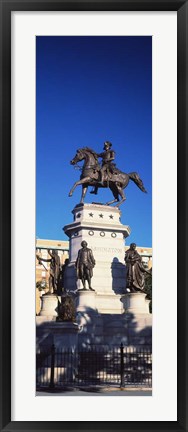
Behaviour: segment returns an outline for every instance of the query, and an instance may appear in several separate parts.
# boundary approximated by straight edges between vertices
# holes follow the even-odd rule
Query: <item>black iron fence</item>
[[[88,386],[92,385],[105,386],[133,387],[146,387],[151,388],[152,384],[152,356],[151,347],[131,347],[122,345],[119,347],[99,347],[92,346],[81,350],[65,349],[56,349],[54,345],[50,347],[44,347],[37,352],[36,365],[36,383],[37,389],[48,387],[52,389],[70,386]]]

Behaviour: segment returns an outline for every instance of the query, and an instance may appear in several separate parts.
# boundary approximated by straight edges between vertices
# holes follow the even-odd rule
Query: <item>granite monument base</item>
[[[79,327],[77,323],[67,322],[45,321],[42,325],[42,334],[40,331],[41,324],[38,324],[37,329],[37,351],[44,352],[45,357],[45,361],[38,370],[39,376],[43,376],[43,385],[50,380],[51,373],[52,357],[53,355],[54,372],[53,387],[57,385],[62,386],[74,382],[77,366],[78,357],[74,355],[78,345],[78,335]]]
[[[51,321],[50,323],[46,324],[46,330],[52,335],[53,343],[54,344],[56,349],[58,350],[67,349],[74,351],[77,347],[77,343],[79,327],[77,323],[71,322],[63,322],[59,321],[57,322],[53,322]]]
[[[89,306],[89,302],[87,300],[87,308],[84,302],[86,297],[82,296],[81,301],[77,310],[77,321],[80,327],[80,331],[78,335],[78,342],[79,348],[85,347],[90,345],[105,346],[120,346],[122,342],[126,346],[138,346],[151,345],[152,341],[152,316],[149,312],[149,302],[146,298],[146,294],[140,293],[129,293],[117,298],[117,300],[122,304],[122,313],[116,313],[117,309],[115,305],[112,307],[111,302],[108,303],[108,295],[105,296],[106,306],[106,311],[100,311],[97,306],[97,294],[92,298],[96,300],[92,308]]]
[[[47,294],[49,293],[45,294],[41,297],[41,309],[39,315],[40,316],[49,317],[50,320],[52,319],[50,317],[57,317],[58,313],[58,296],[54,294]]]
[[[110,311],[114,313],[120,314],[124,311],[122,305],[119,300],[121,296],[125,291],[126,270],[124,261],[125,253],[125,238],[130,234],[130,228],[122,224],[120,219],[121,215],[121,211],[117,208],[99,204],[88,204],[79,204],[73,209],[74,221],[64,227],[64,231],[70,239],[70,251],[69,264],[66,269],[65,274],[65,285],[67,291],[75,291],[81,287],[81,282],[76,280],[75,264],[82,241],[86,241],[94,256],[96,264],[93,270],[92,287],[96,293],[95,303],[97,311],[106,313]]]

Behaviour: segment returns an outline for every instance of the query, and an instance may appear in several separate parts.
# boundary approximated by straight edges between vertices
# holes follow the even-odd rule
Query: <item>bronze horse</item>
[[[114,198],[113,200],[106,203],[108,205],[118,202],[117,207],[119,207],[126,199],[123,189],[128,185],[130,179],[142,190],[140,191],[146,192],[143,183],[138,174],[139,173],[134,172],[127,174],[121,171],[114,166],[113,171],[109,176],[106,172],[103,185],[101,185],[100,178],[100,166],[97,155],[93,150],[88,147],[83,147],[85,148],[78,149],[76,154],[70,163],[75,166],[79,161],[84,161],[81,175],[79,181],[75,182],[69,193],[69,196],[72,196],[74,190],[78,185],[82,185],[82,194],[81,198],[80,203],[83,203],[89,185],[90,186],[95,186],[105,188],[109,187],[113,194]],[[120,195],[121,201],[119,198]]]

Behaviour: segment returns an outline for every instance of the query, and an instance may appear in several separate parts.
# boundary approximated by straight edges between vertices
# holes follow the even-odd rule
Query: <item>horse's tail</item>
[[[139,173],[133,172],[132,172],[128,174],[130,179],[139,187],[141,191],[147,193],[147,192],[143,184],[143,182],[140,178],[138,174]]]

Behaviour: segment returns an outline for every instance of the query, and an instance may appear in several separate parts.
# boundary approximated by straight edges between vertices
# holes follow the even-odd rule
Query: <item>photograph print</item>
[[[116,395],[127,396],[131,390],[132,395],[151,396],[152,392],[152,36],[36,36],[36,288],[36,396],[47,394],[70,395]]]

